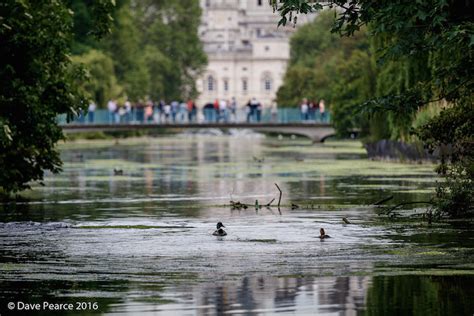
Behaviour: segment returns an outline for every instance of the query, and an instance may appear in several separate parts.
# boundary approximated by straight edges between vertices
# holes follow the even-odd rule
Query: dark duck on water
[[[214,231],[213,235],[216,236],[226,236],[227,234],[222,228],[222,227],[226,227],[221,223],[223,222],[218,222],[216,228],[217,226],[217,230],[215,231]]]
[[[330,238],[330,236],[326,234],[324,229],[322,227],[320,230],[320,234],[319,238],[322,240],[325,239]]]

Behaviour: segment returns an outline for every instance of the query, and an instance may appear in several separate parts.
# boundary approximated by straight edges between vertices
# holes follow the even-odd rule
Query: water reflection
[[[364,315],[423,315],[472,315],[474,308],[474,289],[472,285],[474,280],[474,276],[470,275],[466,276],[417,276],[405,275],[403,276],[384,276],[374,277],[372,284],[367,294],[367,306]]]
[[[213,283],[198,284],[190,288],[185,286],[176,286],[164,288],[158,303],[135,302],[135,304],[125,304],[116,306],[111,312],[141,313],[152,312],[159,315],[179,314],[179,311],[186,311],[193,307],[198,315],[241,314],[246,315],[282,313],[294,313],[298,315],[310,314],[327,315],[325,314],[355,315],[364,310],[367,292],[371,284],[371,277],[363,276],[329,278],[299,277],[285,277],[253,276],[231,281],[217,281]],[[162,303],[168,299],[169,303]]]

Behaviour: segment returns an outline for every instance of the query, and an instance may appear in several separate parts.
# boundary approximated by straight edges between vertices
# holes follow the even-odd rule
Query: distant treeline
[[[321,12],[312,23],[300,27],[291,40],[291,58],[289,68],[284,79],[284,83],[278,92],[278,103],[298,105],[303,97],[313,100],[324,99],[331,110],[334,124],[341,136],[354,128],[361,128],[365,136],[372,140],[384,139],[411,140],[410,131],[412,127],[419,127],[441,111],[441,102],[418,108],[414,107],[407,107],[408,111],[398,112],[379,112],[372,116],[367,115],[362,107],[367,100],[391,94],[401,94],[412,88],[418,82],[429,76],[430,70],[427,60],[404,58],[393,60],[381,61],[379,52],[382,39],[369,36],[370,30],[366,26],[350,37],[340,35],[331,31],[335,20],[335,12],[327,10]]]
[[[108,99],[118,99],[123,103],[127,98],[131,101],[144,101],[148,98],[155,100],[164,99],[169,100],[190,98],[196,95],[195,81],[196,77],[207,63],[207,59],[198,36],[198,29],[201,13],[198,0],[144,0],[140,1],[118,0],[112,14],[113,20],[110,35],[99,40],[91,35],[93,0],[69,0],[71,8],[74,12],[74,40],[72,44],[73,64],[83,64],[89,75],[89,80],[82,83],[82,88],[99,107],[105,107]]]

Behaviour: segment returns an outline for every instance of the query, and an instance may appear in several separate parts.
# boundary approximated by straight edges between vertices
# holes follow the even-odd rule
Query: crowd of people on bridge
[[[325,102],[322,98],[319,102],[314,101],[310,101],[306,98],[303,98],[303,99],[300,105],[301,119],[303,121],[318,121],[325,122],[327,114],[326,113]]]
[[[266,122],[277,122],[285,118],[280,116],[276,102],[274,101],[268,106],[265,107],[265,116],[263,111],[264,107],[262,103],[254,97],[249,100],[239,108],[236,98],[232,97],[231,99],[216,99],[212,102],[205,103],[200,116],[195,100],[165,102],[164,100],[156,101],[149,100],[145,102],[139,102],[133,103],[128,100],[122,103],[110,98],[106,105],[106,118],[103,110],[98,118],[96,115],[97,105],[93,102],[89,103],[88,111],[86,115],[81,114],[77,121],[84,123],[94,123],[99,122],[111,124],[122,123],[193,123],[197,122],[214,123],[227,123],[238,122],[257,123],[262,122],[264,115]],[[327,115],[324,100],[317,102],[304,98],[299,107],[301,117],[301,121],[315,121],[325,122]]]
[[[128,100],[121,105],[115,100],[112,99],[107,102],[108,118],[108,123],[121,123],[140,122],[157,123],[186,122],[184,121],[195,122],[197,117],[197,106],[193,100],[183,101],[174,101],[167,103],[163,100],[154,102],[150,100],[146,102],[138,102],[133,104]],[[90,123],[94,122],[94,113],[96,106],[92,102],[89,106],[88,119]]]
[[[204,105],[203,109],[204,121],[207,122],[224,122],[224,123],[237,121],[237,113],[238,109],[237,104],[235,97],[233,97],[229,100],[223,99],[215,99],[214,102],[209,102]],[[261,122],[262,118],[262,111],[263,107],[262,103],[258,101],[255,96],[246,103],[244,108],[245,114],[246,122],[250,123],[253,122]],[[276,102],[272,107],[272,114],[277,113]],[[275,119],[276,122],[276,116]]]

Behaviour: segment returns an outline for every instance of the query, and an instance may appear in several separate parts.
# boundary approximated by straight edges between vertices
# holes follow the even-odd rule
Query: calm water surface
[[[403,209],[396,218],[381,217],[371,203],[391,195],[393,204],[404,201],[429,200],[437,180],[432,165],[407,165],[367,160],[359,142],[329,142],[323,145],[312,145],[306,140],[263,138],[250,135],[244,138],[182,135],[159,138],[97,141],[80,141],[63,145],[64,172],[59,175],[47,175],[44,186],[35,185],[28,203],[4,206],[0,216],[0,314],[5,315],[16,314],[7,308],[7,302],[41,303],[45,301],[58,303],[97,302],[98,308],[68,314],[153,315],[283,314],[317,315],[472,315],[474,311],[474,234],[471,226],[452,223],[427,224],[409,217],[422,213],[422,208]],[[236,210],[229,206],[230,200],[262,205],[279,198],[274,182],[283,190],[282,206]],[[217,221],[223,221],[229,234],[225,237],[212,237]],[[317,237],[322,226],[332,238],[321,242]],[[54,315],[68,313],[40,311],[34,314]],[[123,170],[123,174],[114,176],[114,168]],[[342,217],[347,217],[352,224],[344,224]]]

